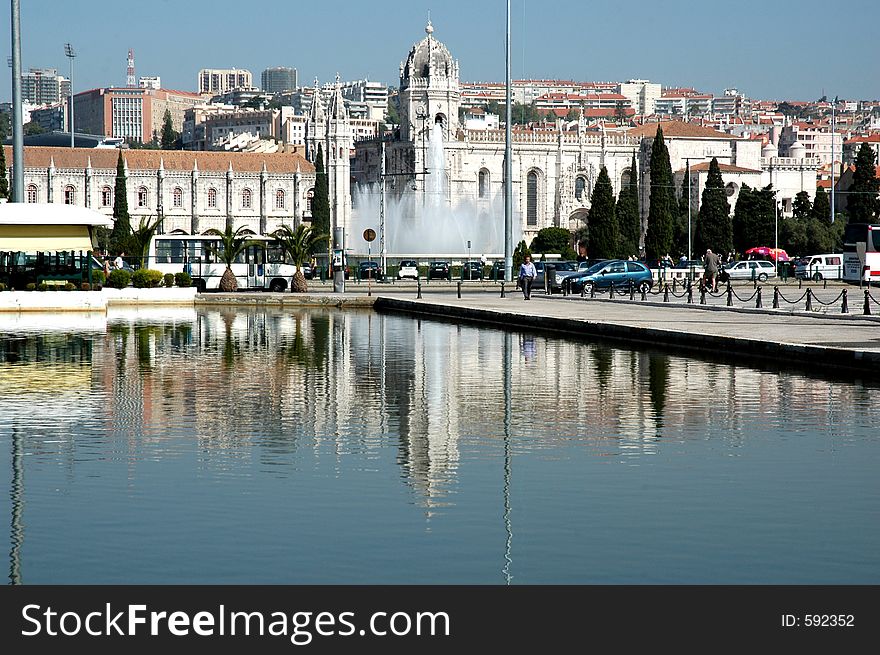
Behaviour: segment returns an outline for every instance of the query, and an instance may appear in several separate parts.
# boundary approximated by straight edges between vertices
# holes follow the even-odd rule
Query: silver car
[[[761,260],[748,260],[744,261],[733,262],[727,265],[723,270],[734,280],[756,280],[760,282],[765,282],[768,278],[776,276],[775,266],[773,262]]]

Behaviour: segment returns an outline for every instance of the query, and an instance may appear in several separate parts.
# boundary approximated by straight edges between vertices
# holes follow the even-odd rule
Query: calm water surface
[[[0,473],[11,583],[880,583],[880,388],[855,379],[831,379],[815,373],[761,370],[571,340],[352,311],[200,311],[183,309],[70,317],[31,315],[0,318]]]

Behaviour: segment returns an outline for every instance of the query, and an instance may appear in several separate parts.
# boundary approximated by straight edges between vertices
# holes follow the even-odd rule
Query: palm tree
[[[306,280],[302,271],[303,262],[313,251],[316,245],[330,237],[325,234],[320,234],[312,228],[301,223],[295,229],[283,224],[272,235],[279,243],[287,256],[292,260],[296,267],[291,283],[291,291],[302,293],[308,291]]]
[[[238,257],[251,243],[248,238],[250,233],[245,226],[240,226],[234,232],[228,224],[223,232],[212,228],[204,233],[221,237],[219,243],[208,245],[208,252],[218,260],[226,265],[226,269],[223,274],[219,286],[220,290],[226,292],[232,292],[237,290],[237,281],[231,267]]]
[[[133,255],[139,258],[139,266],[142,268],[148,268],[149,264],[148,260],[149,246],[152,239],[165,218],[161,217],[151,222],[151,217],[141,217],[138,228],[133,230],[129,238]]]

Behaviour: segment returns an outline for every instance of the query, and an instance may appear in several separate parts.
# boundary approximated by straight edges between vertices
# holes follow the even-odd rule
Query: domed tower
[[[433,37],[434,28],[429,20],[425,30],[427,36],[413,46],[407,58],[400,66],[400,80],[399,95],[401,126],[401,140],[417,143],[427,138],[434,124],[441,123],[444,129],[444,141],[448,141],[455,137],[459,124],[458,115],[460,103],[459,66],[445,45]]]

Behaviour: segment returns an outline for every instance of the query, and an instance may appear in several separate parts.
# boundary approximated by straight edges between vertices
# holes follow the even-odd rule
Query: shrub
[[[0,292],[4,291],[6,290],[6,286],[4,283],[0,283]]]
[[[116,269],[111,272],[105,285],[112,288],[121,289],[127,287],[131,280],[131,274],[127,271],[123,269]]]
[[[40,291],[45,291],[49,288],[46,282],[41,282],[36,288]],[[27,286],[32,286],[30,285],[29,285]]]
[[[80,288],[83,291],[89,291],[91,290],[91,286],[88,282],[85,282],[81,283]]]
[[[105,283],[106,279],[104,271],[100,270],[92,270],[92,284],[96,286],[102,285]]]
[[[175,278],[174,274],[170,273],[166,273],[164,276],[164,287],[170,288],[174,286]]]
[[[188,287],[192,286],[192,278],[190,274],[186,272],[179,272],[174,275],[175,282],[178,287]]]
[[[67,282],[64,286],[64,290],[68,291],[72,291],[77,289],[75,284],[71,282]]]
[[[131,276],[131,284],[136,288],[153,288],[158,287],[161,283],[164,275],[159,271],[148,269],[137,269]]]
[[[32,282],[31,283],[27,283],[25,288],[26,288],[27,291],[32,291],[36,289],[36,284]]]
[[[97,291],[101,291],[103,287],[101,284],[94,284],[92,288],[92,290]]]

